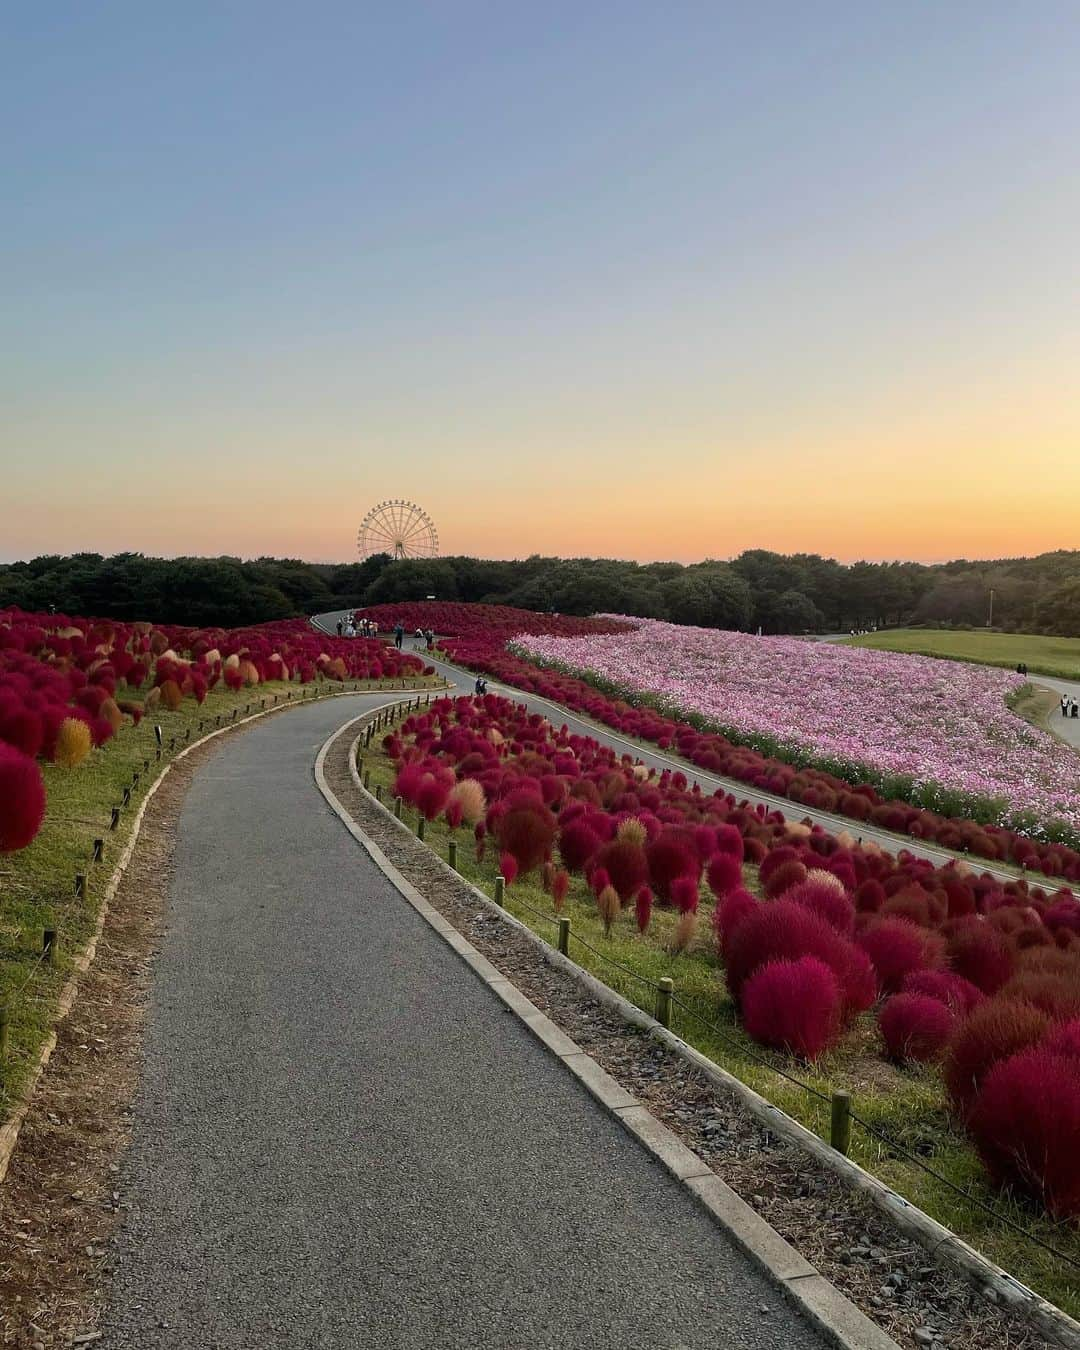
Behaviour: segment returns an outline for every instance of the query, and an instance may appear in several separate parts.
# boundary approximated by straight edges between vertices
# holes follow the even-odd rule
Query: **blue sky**
[[[629,5],[26,6],[7,17],[0,85],[5,193],[2,437],[10,497],[0,557],[87,547],[345,558],[366,505],[388,495],[415,497],[437,518],[446,549],[491,554],[550,552],[693,558],[756,545],[855,556],[989,555],[1074,545],[1080,504],[1078,360],[1080,12],[1075,5]]]

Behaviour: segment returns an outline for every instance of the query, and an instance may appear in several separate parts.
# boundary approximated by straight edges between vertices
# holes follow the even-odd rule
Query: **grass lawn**
[[[711,894],[703,887],[698,929],[687,951],[672,951],[676,917],[656,907],[647,936],[639,935],[632,911],[623,912],[606,938],[592,895],[581,876],[574,876],[563,911],[572,924],[570,955],[578,964],[647,1012],[655,1013],[654,983],[664,975],[673,978],[676,995],[696,1016],[676,1006],[671,1024],[677,1034],[823,1138],[829,1138],[829,1107],[782,1078],[772,1066],[781,1067],[828,1096],[837,1087],[851,1091],[855,1113],[912,1152],[966,1193],[960,1195],[853,1126],[851,1157],[1017,1277],[1074,1316],[1080,1314],[1080,1287],[1064,1264],[979,1209],[979,1200],[1080,1261],[1080,1228],[1053,1224],[1024,1203],[1015,1203],[992,1189],[968,1141],[953,1125],[940,1075],[931,1068],[902,1070],[881,1058],[874,1013],[864,1014],[839,1047],[811,1068],[759,1047],[740,1029],[713,950]],[[426,844],[446,859],[450,838],[458,839],[458,871],[487,894],[493,896],[498,857],[490,842],[484,861],[477,863],[471,832],[464,828],[452,833],[442,819],[426,824]],[[519,879],[505,893],[505,908],[554,946],[558,927],[551,901],[535,875]],[[375,741],[364,753],[363,767],[370,772],[371,791],[381,784],[384,801],[391,802],[394,767]],[[402,818],[415,826],[416,812],[405,805]],[[745,868],[749,886],[756,890],[756,868]]]
[[[129,719],[112,739],[74,770],[43,763],[48,805],[42,829],[28,848],[0,856],[0,1003],[7,1011],[9,1046],[6,1058],[0,1062],[0,1123],[6,1120],[24,1089],[42,1045],[55,1021],[58,996],[76,958],[85,948],[96,924],[104,888],[129,838],[137,810],[163,763],[213,727],[219,714],[223,724],[264,700],[269,704],[275,694],[300,699],[303,686],[271,683],[232,693],[222,683],[209,692],[202,706],[187,698],[174,713],[160,706],[136,728]],[[365,681],[308,686],[307,692],[402,687],[399,680],[392,682]],[[58,956],[55,965],[41,961],[43,932],[46,927],[59,933]],[[115,832],[109,829],[112,806],[121,806],[123,791],[131,786],[134,772],[141,774]],[[87,874],[86,895],[81,899],[75,895],[75,873]],[[155,722],[163,728],[162,762],[156,758]],[[92,863],[93,840],[104,839],[103,860]],[[434,681],[416,680],[409,685],[428,688]]]
[[[842,639],[845,644],[998,666],[1013,669],[1021,662],[1025,662],[1030,673],[1080,680],[1080,639],[984,631],[958,631],[919,629],[896,629]]]

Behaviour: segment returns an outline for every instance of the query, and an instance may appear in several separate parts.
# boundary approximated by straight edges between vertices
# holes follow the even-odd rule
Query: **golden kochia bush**
[[[83,762],[89,755],[92,743],[90,729],[86,722],[79,718],[65,718],[60,725],[56,739],[55,762],[65,768],[74,768]]]
[[[160,688],[155,686],[147,693],[143,704],[144,714],[149,712],[158,706],[162,701],[162,696]]]
[[[254,686],[259,684],[260,678],[258,669],[253,662],[247,659],[243,659],[239,662],[238,671],[244,684],[248,686]]]
[[[174,711],[179,708],[183,700],[183,694],[177,682],[170,679],[165,681],[159,686],[161,703],[170,711]]]
[[[102,702],[99,709],[99,715],[108,721],[114,733],[118,732],[123,724],[123,714],[115,700],[107,696]]]
[[[473,824],[484,818],[487,806],[484,790],[481,784],[475,779],[463,779],[452,788],[448,800],[460,804],[461,818],[465,823]]]

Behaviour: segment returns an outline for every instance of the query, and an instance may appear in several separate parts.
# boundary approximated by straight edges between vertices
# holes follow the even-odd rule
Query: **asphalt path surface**
[[[650,748],[576,715],[561,705],[492,679],[488,683],[489,692],[499,692],[541,714],[557,725],[565,724],[573,731],[591,736],[622,754],[629,753],[651,767],[683,772],[691,784],[698,783],[704,791],[713,792],[719,789],[753,805],[764,804],[768,810],[780,811],[788,818],[807,819],[834,833],[845,831],[863,842],[871,841],[893,855],[902,850],[940,866],[956,859],[957,855],[937,847],[837,815],[810,808],[770,793],[760,791],[738,781],[704,772],[686,761]],[[461,693],[473,693],[475,675],[433,657],[407,634],[403,647],[430,662]],[[967,860],[977,872],[985,872],[1004,881],[1014,880],[1019,873],[970,856]],[[340,611],[313,616],[313,624],[332,634],[337,620],[348,611]],[[1054,882],[1037,875],[1036,882],[1053,886]],[[1080,727],[1080,718],[1073,725]],[[1080,683],[1076,687],[1080,698]]]
[[[156,966],[132,1136],[118,1185],[129,1208],[101,1344],[110,1348],[197,1347],[201,1350],[269,1350],[274,1347],[717,1347],[816,1350],[823,1342],[681,1187],[609,1116],[397,894],[328,809],[313,783],[313,759],[326,736],[384,695],[338,699],[289,710],[230,740],[196,774],[182,810],[162,948]]]

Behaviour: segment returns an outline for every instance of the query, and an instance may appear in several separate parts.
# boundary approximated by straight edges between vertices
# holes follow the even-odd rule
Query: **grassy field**
[[[1074,1316],[1080,1314],[1080,1289],[1060,1261],[1007,1228],[980,1208],[981,1201],[1080,1261],[1080,1229],[1053,1223],[992,1189],[967,1139],[954,1127],[939,1074],[930,1068],[902,1070],[881,1058],[873,1014],[865,1014],[838,1048],[814,1066],[802,1066],[757,1046],[740,1028],[713,951],[711,896],[703,889],[698,927],[690,946],[680,954],[672,950],[677,917],[657,907],[647,936],[639,936],[632,912],[623,912],[606,938],[591,894],[581,877],[574,877],[563,911],[572,924],[571,956],[576,962],[645,1011],[655,1012],[655,982],[665,975],[673,979],[677,996],[694,1014],[675,1008],[672,1027],[681,1037],[823,1138],[829,1138],[828,1106],[781,1077],[772,1066],[781,1067],[826,1095],[841,1087],[852,1093],[854,1111],[890,1138],[921,1158],[965,1194],[958,1193],[881,1145],[858,1126],[853,1128],[851,1157],[1023,1281]],[[490,846],[484,862],[476,862],[471,834],[465,829],[452,833],[440,819],[426,826],[426,843],[445,859],[451,837],[458,839],[458,871],[492,896],[498,863]],[[548,942],[555,944],[558,927],[550,899],[535,876],[518,879],[505,893],[505,907]],[[381,784],[385,801],[390,801],[395,768],[374,742],[362,762],[371,775],[371,790]],[[405,806],[403,818],[414,825],[417,813]],[[751,889],[756,889],[756,869],[746,868]]]
[[[47,1034],[55,1022],[58,997],[75,959],[85,948],[96,924],[105,885],[128,841],[137,809],[164,762],[220,722],[243,716],[248,704],[253,712],[276,696],[301,698],[301,686],[269,683],[232,694],[221,684],[209,692],[202,706],[187,698],[175,713],[160,706],[136,727],[128,720],[116,735],[74,770],[43,764],[48,803],[44,824],[30,847],[0,857],[0,1004],[8,1016],[8,1053],[0,1063],[0,1124],[5,1120],[22,1093]],[[309,694],[345,689],[401,688],[401,680],[389,683],[369,681],[306,687]],[[43,929],[55,929],[59,938],[55,965],[42,960]],[[121,805],[125,788],[132,790],[116,831],[109,829],[112,807]],[[93,840],[105,841],[102,862],[92,863]],[[87,876],[85,896],[75,895],[76,873]],[[154,723],[162,726],[163,748],[158,761]],[[409,682],[427,688],[431,680]],[[140,782],[131,787],[136,771]]]
[[[895,629],[843,639],[844,644],[985,664],[1013,669],[1021,662],[1026,664],[1030,673],[1080,680],[1080,639],[985,631],[956,631],[921,629]]]

